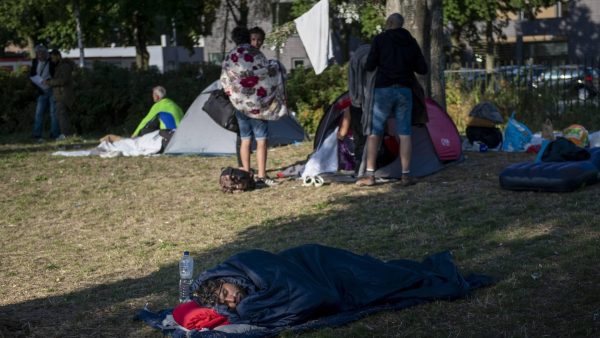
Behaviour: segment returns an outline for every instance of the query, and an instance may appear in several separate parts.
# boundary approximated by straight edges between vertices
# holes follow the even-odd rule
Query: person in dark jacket
[[[410,165],[412,153],[411,133],[413,97],[411,88],[416,80],[414,73],[427,74],[428,68],[421,50],[416,41],[408,31],[402,27],[405,19],[398,13],[394,13],[386,19],[386,30],[374,37],[365,66],[366,71],[376,71],[376,75],[373,96],[373,103],[371,132],[367,139],[367,155],[366,174],[355,183],[360,186],[371,186],[375,184],[374,174],[376,167],[377,150],[385,129],[387,119],[391,114],[395,119],[395,125],[396,133],[399,137],[399,152],[402,168],[401,186],[407,186],[415,183],[410,174]]]
[[[34,125],[32,133],[32,137],[41,141],[43,136],[43,128],[44,116],[47,110],[50,114],[51,126],[50,137],[54,139],[58,137],[60,133],[59,125],[56,116],[55,105],[51,88],[47,87],[37,86],[38,94],[34,120]],[[29,76],[34,80],[33,78],[37,76],[43,80],[49,80],[54,74],[55,64],[50,61],[48,50],[44,45],[39,45],[35,47],[36,58],[32,60]]]
[[[71,134],[69,115],[72,109],[75,99],[73,88],[72,74],[75,68],[74,63],[70,60],[62,58],[60,51],[56,49],[51,51],[50,55],[52,62],[56,63],[55,73],[53,78],[44,82],[52,88],[56,107],[56,112],[61,134],[57,138],[58,141],[64,139]]]

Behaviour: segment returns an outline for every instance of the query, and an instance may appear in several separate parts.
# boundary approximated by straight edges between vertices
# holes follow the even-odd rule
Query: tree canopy
[[[135,45],[138,58],[138,67],[146,69],[148,62],[146,47],[148,43],[158,43],[160,39],[159,32],[176,30],[177,34],[177,44],[190,48],[196,43],[199,36],[210,34],[215,18],[215,12],[220,4],[220,0],[208,0],[202,1],[190,0],[170,1],[146,0],[142,6],[139,1],[129,0],[74,0],[66,2],[59,0],[3,0],[0,4],[0,19],[4,24],[0,34],[2,45],[11,43],[32,48],[34,44],[43,43],[53,48],[70,49],[77,45],[74,10],[74,3],[79,5],[81,24],[86,43],[93,46],[126,45]]]

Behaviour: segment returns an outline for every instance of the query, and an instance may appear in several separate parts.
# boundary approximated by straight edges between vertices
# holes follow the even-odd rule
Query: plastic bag
[[[600,147],[600,131],[597,131],[590,134],[589,135],[590,148],[596,147]]]
[[[532,137],[532,133],[530,129],[524,124],[518,121],[514,118],[515,112],[513,112],[507,123],[504,133],[504,139],[502,147],[502,151],[513,152],[521,152],[525,150],[525,146],[531,141]]]

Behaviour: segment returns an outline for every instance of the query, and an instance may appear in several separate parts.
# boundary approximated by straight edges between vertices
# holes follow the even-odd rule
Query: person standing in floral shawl
[[[250,172],[250,151],[252,136],[257,142],[256,150],[258,170],[256,181],[258,187],[266,187],[276,185],[275,181],[267,177],[266,170],[268,127],[267,120],[276,120],[288,113],[285,103],[285,97],[283,77],[278,64],[270,62],[261,52],[250,44],[250,31],[244,27],[237,27],[233,29],[231,37],[237,46],[227,53],[223,62],[220,80],[225,93],[229,96],[231,102],[236,109],[236,116],[240,130],[241,143],[240,154],[243,170]]]

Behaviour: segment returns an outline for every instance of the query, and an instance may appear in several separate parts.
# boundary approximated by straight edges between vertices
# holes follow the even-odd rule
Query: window
[[[568,16],[569,12],[569,7],[572,5],[568,3],[563,3],[559,2],[556,6],[558,7],[557,11],[558,13],[558,17],[564,17]]]
[[[271,4],[272,18],[272,22],[273,26],[278,26],[293,20],[293,18],[291,14],[292,4],[291,2],[282,2],[278,1]]]
[[[297,68],[304,68],[305,60],[300,58],[292,58],[292,65],[294,69]]]
[[[216,53],[209,53],[208,56],[208,62],[214,64],[221,64],[224,58],[225,54],[226,53],[218,52]]]

